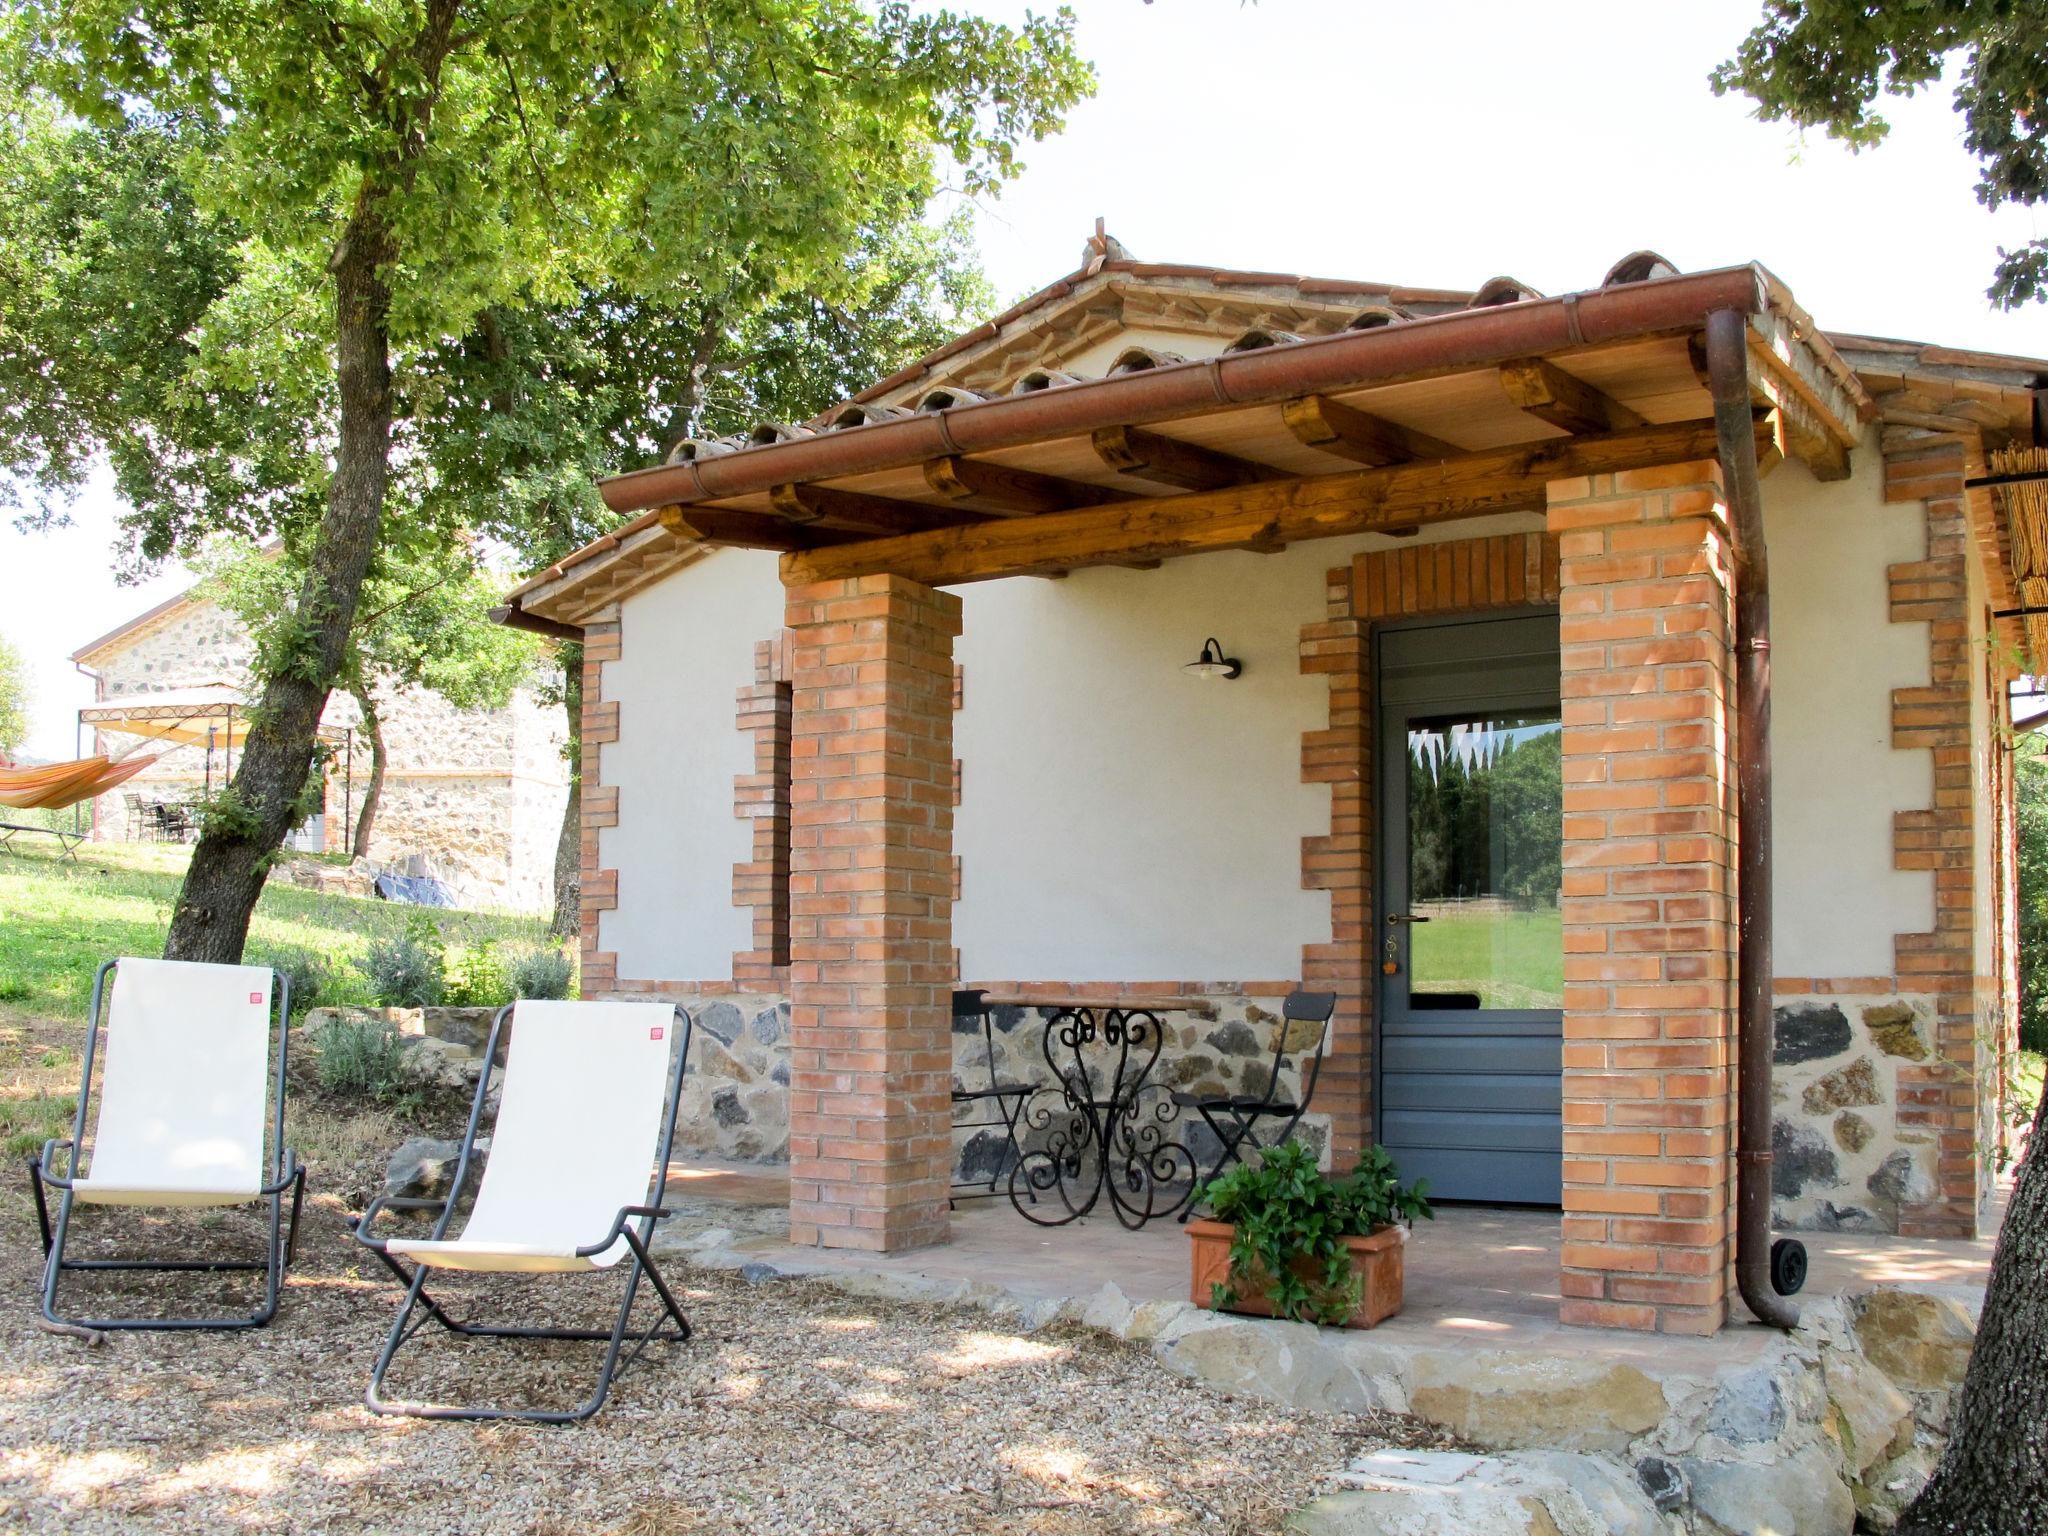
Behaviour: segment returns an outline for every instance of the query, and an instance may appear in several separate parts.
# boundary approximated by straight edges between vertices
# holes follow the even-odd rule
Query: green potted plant
[[[1308,1146],[1291,1141],[1258,1154],[1196,1190],[1195,1199],[1209,1209],[1210,1219],[1190,1219],[1193,1301],[1211,1308],[1337,1326],[1369,1328],[1398,1311],[1402,1303],[1403,1255],[1409,1222],[1418,1217],[1433,1219],[1424,1181],[1403,1187],[1384,1148],[1372,1146],[1351,1173],[1334,1179],[1322,1172]]]

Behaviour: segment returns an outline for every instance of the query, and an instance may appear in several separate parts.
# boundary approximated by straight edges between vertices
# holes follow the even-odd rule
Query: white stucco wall
[[[1762,483],[1772,585],[1775,968],[1780,975],[1804,977],[1884,976],[1893,973],[1893,934],[1927,931],[1933,923],[1932,875],[1893,869],[1892,814],[1931,804],[1932,768],[1928,752],[1891,748],[1890,692],[1928,681],[1927,627],[1889,621],[1886,567],[1925,558],[1925,514],[1920,504],[1884,504],[1881,459],[1874,440],[1853,454],[1854,475],[1846,482],[1820,483],[1796,460],[1781,465]]]
[[[733,953],[752,947],[751,914],[732,903],[733,865],[751,858],[751,828],[733,813],[735,777],[753,772],[753,739],[736,728],[736,693],[754,680],[753,646],[778,634],[783,622],[783,594],[774,554],[728,549],[692,565],[621,605],[622,657],[604,665],[603,696],[621,703],[620,737],[602,748],[603,783],[620,789],[620,825],[600,832],[600,865],[618,871],[618,906],[600,915],[599,947],[617,953],[620,976],[646,980],[715,980],[731,977]]]
[[[963,977],[972,980],[1273,980],[1299,977],[1302,945],[1330,938],[1328,894],[1301,889],[1300,839],[1329,833],[1329,789],[1300,781],[1301,734],[1327,725],[1328,681],[1298,671],[1299,629],[1324,616],[1326,571],[1388,541],[1371,537],[1301,543],[1275,555],[1227,553],[1170,561],[1157,570],[1090,569],[1056,582],[1019,579],[963,587],[964,629],[957,646],[965,682],[954,747],[964,766],[954,842],[964,864],[953,924]],[[1246,666],[1238,681],[1198,680],[1181,672],[1211,634]],[[1457,537],[1534,525],[1522,519],[1458,527]]]

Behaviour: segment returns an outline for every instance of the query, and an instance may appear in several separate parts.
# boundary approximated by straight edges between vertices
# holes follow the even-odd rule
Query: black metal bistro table
[[[1116,1219],[1130,1230],[1178,1212],[1191,1197],[1198,1170],[1193,1154],[1178,1137],[1180,1110],[1167,1086],[1150,1080],[1164,1045],[1163,1015],[1178,1012],[1213,1015],[1214,1003],[1199,996],[1100,998],[1038,994],[987,995],[985,1005],[1035,1008],[1047,1013],[1041,1048],[1052,1078],[1034,1091],[1015,1130],[1022,1148],[1009,1176],[1008,1195],[1017,1212],[1038,1225],[1061,1226],[1091,1213],[1106,1197]]]

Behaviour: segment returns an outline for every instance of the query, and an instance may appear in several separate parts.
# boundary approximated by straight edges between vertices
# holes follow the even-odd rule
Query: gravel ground
[[[40,1263],[26,1200],[7,1197],[1,1215],[0,1530],[76,1532],[229,1530],[586,1533],[804,1532],[1269,1532],[1316,1491],[1322,1477],[1365,1445],[1430,1442],[1428,1430],[1405,1421],[1307,1415],[1221,1397],[1169,1374],[1144,1351],[1077,1327],[1020,1335],[979,1312],[854,1299],[812,1283],[747,1284],[729,1275],[670,1266],[697,1333],[690,1345],[653,1345],[596,1419],[578,1429],[465,1425],[375,1418],[360,1405],[369,1367],[394,1310],[396,1291],[346,1240],[339,1200],[316,1197],[278,1321],[255,1334],[116,1334],[97,1349],[37,1328],[34,1301]],[[434,1329],[391,1375],[393,1392],[445,1400],[467,1391],[562,1406],[582,1398],[595,1371],[596,1345],[463,1344]],[[447,1288],[456,1312],[536,1322],[529,1305],[554,1305],[554,1321],[605,1325],[623,1279],[617,1273],[565,1282],[457,1278]],[[169,1306],[164,1282],[96,1278],[79,1296]],[[204,1235],[215,1242],[253,1236],[253,1223],[214,1216]],[[113,1215],[92,1211],[85,1225],[107,1231]]]

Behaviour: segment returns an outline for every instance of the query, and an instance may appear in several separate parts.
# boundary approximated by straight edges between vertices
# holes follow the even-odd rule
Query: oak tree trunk
[[[1949,1444],[1933,1477],[1899,1522],[1897,1536],[1996,1536],[2000,1533],[2048,1531],[2048,1153],[2048,1092],[2044,1092],[2017,1175],[2009,1210],[1996,1247],[1985,1305],[1964,1381],[1956,1403]]]
[[[376,817],[386,776],[386,749],[379,716],[371,690],[365,686],[350,690],[360,711],[363,724],[371,745],[371,764],[362,804],[353,833],[351,848],[352,858],[367,858]]]
[[[294,823],[314,759],[317,726],[342,662],[362,585],[377,540],[387,482],[392,408],[386,269],[390,243],[377,202],[360,202],[333,260],[339,436],[327,502],[296,603],[297,663],[266,679],[225,805],[210,808],[174,909],[165,950],[166,958],[226,963],[240,961],[250,920],[272,859]]]
[[[582,648],[580,643],[561,647],[564,676],[563,700],[567,718],[567,733],[564,749],[569,769],[569,784],[557,846],[554,870],[554,910],[549,932],[557,938],[572,938],[580,932],[581,821],[581,785],[580,734],[582,698]]]

